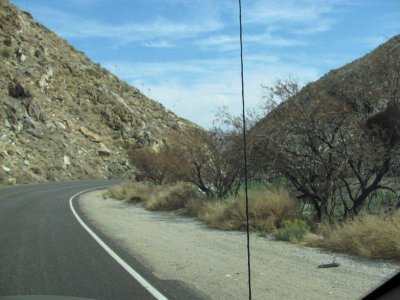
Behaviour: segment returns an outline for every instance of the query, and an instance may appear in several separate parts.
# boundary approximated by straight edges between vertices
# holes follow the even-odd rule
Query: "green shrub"
[[[275,234],[276,238],[279,240],[288,241],[294,243],[296,243],[302,241],[304,237],[308,232],[309,228],[305,221],[298,219],[294,219],[292,220],[288,220],[284,221],[282,227],[277,230]]]
[[[12,177],[10,179],[9,177],[6,181],[6,185],[16,185],[17,183],[16,178]]]
[[[10,58],[11,54],[11,51],[9,49],[3,48],[5,49],[1,49],[0,52],[0,56],[6,58]]]
[[[86,72],[87,74],[96,78],[100,78],[101,76],[100,72],[96,69],[94,68],[90,68],[86,69]]]

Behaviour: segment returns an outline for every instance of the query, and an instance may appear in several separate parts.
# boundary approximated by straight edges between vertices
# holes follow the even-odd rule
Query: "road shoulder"
[[[184,282],[186,286],[202,292],[204,296],[216,299],[243,299],[247,297],[247,289],[246,240],[243,232],[227,232],[209,229],[203,224],[191,218],[183,217],[171,212],[150,212],[137,205],[128,204],[111,199],[102,199],[102,191],[95,191],[81,196],[78,202],[80,210],[91,224],[116,247],[135,258],[139,264],[150,267],[152,275],[158,279],[174,282]],[[337,260],[340,264],[340,268],[318,269],[318,265],[331,261],[331,253],[317,249],[298,246],[252,235],[251,239],[253,294],[255,299],[269,298],[308,299],[352,299],[360,297],[399,270],[400,265],[385,261],[375,261],[337,254]]]

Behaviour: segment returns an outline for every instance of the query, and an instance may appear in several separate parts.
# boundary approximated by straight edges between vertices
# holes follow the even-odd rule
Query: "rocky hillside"
[[[29,13],[21,11],[7,0],[0,0],[0,182],[40,182],[50,180],[123,177],[130,176],[134,167],[129,164],[127,157],[127,150],[133,147],[158,146],[169,131],[186,131],[195,125],[177,116],[164,108],[161,104],[146,97],[137,89],[128,85],[98,65],[92,62],[81,52],[76,50],[64,40],[34,20]]]

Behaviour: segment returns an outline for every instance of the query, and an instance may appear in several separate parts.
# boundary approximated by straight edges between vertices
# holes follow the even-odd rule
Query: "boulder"
[[[10,82],[8,92],[11,97],[19,99],[22,99],[31,97],[31,93],[25,88],[24,88],[22,84],[17,81]]]
[[[37,100],[32,98],[26,98],[28,99],[24,99],[24,104],[26,108],[28,115],[37,121],[43,121],[44,119],[41,107],[41,103]]]
[[[101,155],[106,156],[110,156],[111,154],[111,150],[110,150],[102,143],[98,144],[100,145],[100,148],[96,151]]]
[[[63,159],[65,167],[66,166],[67,166],[71,164],[70,157],[68,155],[64,155]]]
[[[12,170],[11,169],[3,165],[2,164],[2,169],[7,173],[8,173]]]
[[[81,133],[88,139],[93,142],[101,142],[101,137],[92,131],[87,128],[83,126],[81,126],[80,129]]]

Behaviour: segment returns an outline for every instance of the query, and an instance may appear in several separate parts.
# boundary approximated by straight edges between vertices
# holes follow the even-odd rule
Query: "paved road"
[[[91,188],[114,184],[117,181],[77,181],[8,187],[0,189],[0,296],[25,295],[54,295],[80,297],[95,299],[155,299],[152,295],[137,282],[99,246],[95,240],[82,228],[73,215],[69,206],[69,198],[80,191]],[[159,280],[152,275],[151,271],[131,257],[116,245],[94,229],[97,234],[131,266],[137,271],[159,291],[169,299],[190,299],[197,298],[196,293],[183,286],[178,282],[171,282]]]

